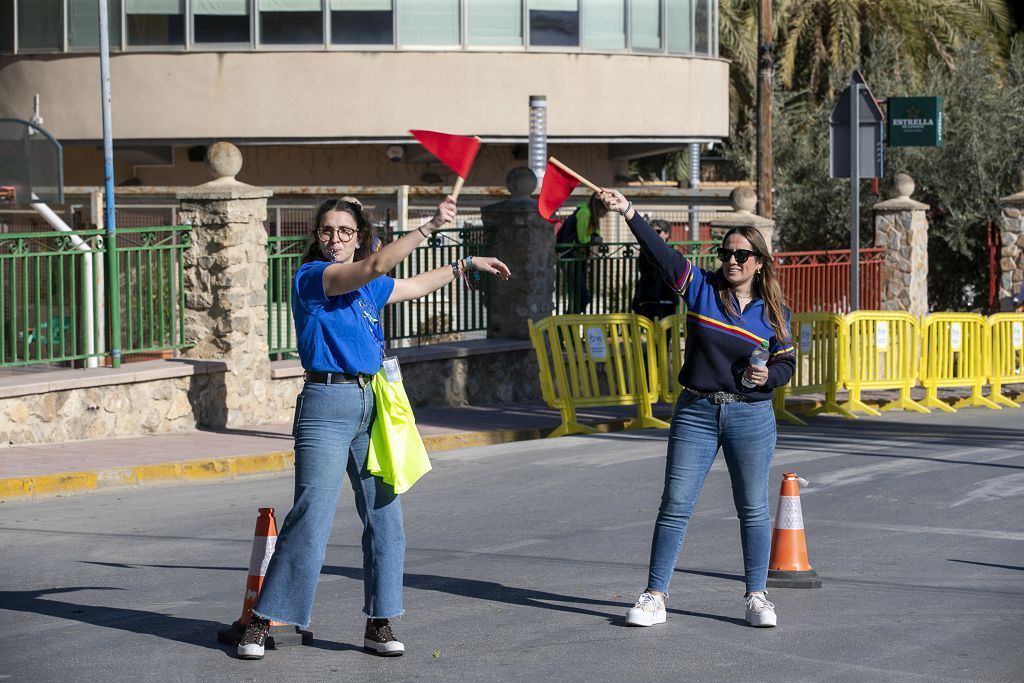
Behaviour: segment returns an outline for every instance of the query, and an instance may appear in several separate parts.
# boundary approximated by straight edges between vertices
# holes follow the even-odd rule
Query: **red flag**
[[[460,177],[464,179],[467,177],[481,143],[479,138],[454,135],[426,130],[410,130],[409,132],[418,140],[423,147],[433,154]]]
[[[571,194],[576,187],[580,184],[579,180],[548,161],[545,171],[542,186],[538,200],[538,208],[541,215],[550,222],[557,222],[550,219],[554,213]]]

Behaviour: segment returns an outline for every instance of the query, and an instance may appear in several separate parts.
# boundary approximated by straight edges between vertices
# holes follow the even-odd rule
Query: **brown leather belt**
[[[321,384],[332,384],[357,383],[362,389],[369,384],[372,378],[370,375],[361,374],[335,373],[319,373],[306,371],[303,375],[305,382]]]

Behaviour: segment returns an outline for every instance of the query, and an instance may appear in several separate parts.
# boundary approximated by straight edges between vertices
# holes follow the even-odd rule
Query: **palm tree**
[[[965,40],[980,38],[996,64],[1004,64],[1013,21],[1007,0],[776,0],[774,23],[778,74],[785,90],[807,90],[815,99],[828,98],[837,79],[843,81],[870,48],[870,36],[884,30],[894,32],[905,46],[906,67],[919,71],[930,58],[940,58],[951,68],[955,68],[955,53]],[[720,40],[723,53],[735,63],[733,91],[742,104],[750,99],[756,77],[757,0],[720,0]]]

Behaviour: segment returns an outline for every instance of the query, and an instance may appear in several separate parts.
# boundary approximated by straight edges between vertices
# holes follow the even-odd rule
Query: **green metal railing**
[[[387,307],[382,313],[385,338],[388,342],[407,340],[418,343],[439,342],[449,336],[484,331],[487,323],[486,312],[490,294],[491,278],[481,278],[478,287],[472,290],[459,283],[448,286],[422,298]],[[292,282],[308,243],[308,237],[281,237],[269,236],[268,241],[268,340],[271,356],[277,359],[296,357],[296,341],[292,317],[291,298]],[[486,231],[477,225],[462,229],[437,231],[396,268],[392,275],[396,278],[407,278],[448,264],[467,255],[489,254],[493,250]],[[396,239],[405,233],[395,233],[390,239]]]
[[[577,313],[597,314],[629,312],[635,284],[637,280],[637,260],[639,256],[639,245],[635,242],[601,242],[589,245],[565,243],[557,245],[559,257],[554,298],[554,315]],[[699,268],[714,269],[717,265],[713,251],[718,241],[682,241],[668,243],[689,257]]]
[[[120,347],[122,355],[158,352],[169,354],[189,345],[184,340],[183,250],[189,245],[190,226],[118,229],[116,247],[109,249],[104,231],[84,230],[0,234],[0,311],[4,316],[0,329],[0,367],[40,365],[83,366],[91,358],[100,359],[110,355],[111,349]],[[118,287],[111,288],[103,272],[110,272],[111,259],[117,259]],[[122,322],[122,340],[112,339],[110,321],[117,315]]]

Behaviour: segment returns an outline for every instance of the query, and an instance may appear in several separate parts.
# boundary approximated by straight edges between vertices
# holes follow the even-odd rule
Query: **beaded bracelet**
[[[623,216],[632,208],[632,204],[631,200],[628,200],[626,207],[618,213]]]

